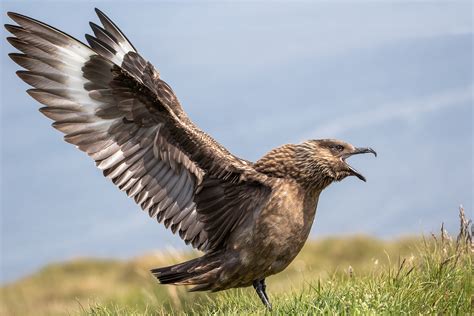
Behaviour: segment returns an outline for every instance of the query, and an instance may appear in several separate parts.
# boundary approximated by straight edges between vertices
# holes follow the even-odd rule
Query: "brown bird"
[[[192,291],[216,291],[253,285],[263,303],[272,308],[265,290],[265,278],[284,270],[299,252],[306,240],[313,222],[320,193],[330,184],[353,175],[364,181],[364,177],[347,163],[346,159],[354,154],[370,153],[377,154],[370,148],[358,148],[339,140],[309,140],[297,145],[289,144],[274,149],[255,163],[236,157],[195,125],[187,116],[170,86],[162,80],[153,65],[141,57],[126,37],[106,15],[95,9],[103,26],[90,23],[95,36],[85,35],[89,46],[44,23],[16,13],[7,13],[18,25],[5,25],[6,29],[15,36],[7,40],[22,53],[11,53],[10,58],[27,70],[17,71],[18,76],[34,88],[26,92],[43,105],[40,111],[55,122],[51,125],[65,134],[64,139],[89,155],[108,178],[146,211],[189,244],[205,253],[202,257],[168,267],[153,269],[152,273],[162,284],[193,285]]]

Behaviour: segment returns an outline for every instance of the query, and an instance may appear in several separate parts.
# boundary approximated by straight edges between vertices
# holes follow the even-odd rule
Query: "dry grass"
[[[282,273],[268,279],[268,286],[277,314],[328,313],[371,314],[380,312],[395,313],[433,313],[462,314],[471,310],[472,284],[472,245],[468,222],[462,211],[460,219],[460,232],[457,238],[451,238],[443,229],[440,235],[427,238],[406,238],[393,241],[383,241],[364,236],[357,236],[310,241],[291,265]],[[194,257],[198,253],[163,252],[141,256],[129,261],[85,259],[49,265],[33,275],[1,288],[0,315],[46,315],[83,314],[105,315],[128,314],[220,314],[265,313],[252,289],[233,290],[215,294],[199,293],[188,293],[185,288],[159,285],[149,272],[151,268],[170,264]]]

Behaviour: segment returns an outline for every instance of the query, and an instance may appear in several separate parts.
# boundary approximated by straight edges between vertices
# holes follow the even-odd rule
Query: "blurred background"
[[[363,234],[385,239],[436,231],[443,221],[447,230],[457,230],[457,206],[463,204],[468,216],[472,218],[473,182],[473,61],[472,2],[367,2],[227,2],[57,1],[2,1],[2,23],[11,23],[5,12],[13,11],[39,19],[83,41],[85,33],[91,33],[87,21],[98,21],[93,10],[96,6],[111,17],[145,58],[151,61],[173,88],[190,117],[202,128],[238,156],[255,161],[272,148],[285,143],[297,143],[310,138],[339,138],[360,146],[370,146],[378,151],[377,159],[369,156],[351,158],[351,163],[368,178],[367,184],[353,178],[331,185],[321,196],[312,237]],[[129,199],[104,178],[91,159],[63,141],[61,134],[49,126],[50,122],[36,110],[41,106],[25,93],[27,86],[14,74],[19,68],[6,55],[15,50],[4,40],[9,34],[3,29],[1,51],[1,282],[5,284],[28,274],[49,263],[83,256],[129,258],[149,251],[173,248],[186,249],[180,239],[152,220]]]

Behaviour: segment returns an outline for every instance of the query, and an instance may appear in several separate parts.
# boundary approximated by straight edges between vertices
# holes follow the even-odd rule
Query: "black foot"
[[[266,307],[267,309],[271,311],[272,310],[272,306],[270,302],[266,293],[266,290],[265,279],[261,279],[263,280],[255,280],[253,283],[253,285],[258,295],[262,302]]]

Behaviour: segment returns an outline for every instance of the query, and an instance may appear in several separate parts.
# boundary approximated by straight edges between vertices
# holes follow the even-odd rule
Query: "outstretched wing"
[[[268,199],[271,189],[266,183],[267,179],[255,171],[250,163],[236,157],[195,126],[187,117],[173,91],[160,77],[158,71],[148,62],[141,57],[117,26],[100,11],[96,10],[103,26],[90,23],[95,36],[86,35],[90,47],[54,28],[31,18],[14,13],[8,14],[18,25],[5,25],[6,29],[16,37],[8,37],[9,42],[23,54],[13,53],[9,56],[27,71],[17,71],[18,76],[34,88],[27,91],[31,96],[44,105],[39,111],[54,121],[53,127],[64,133],[64,139],[89,155],[108,178],[153,217],[179,234],[184,241],[201,250],[210,251],[225,245],[226,239],[236,226],[249,215],[259,211]]]

